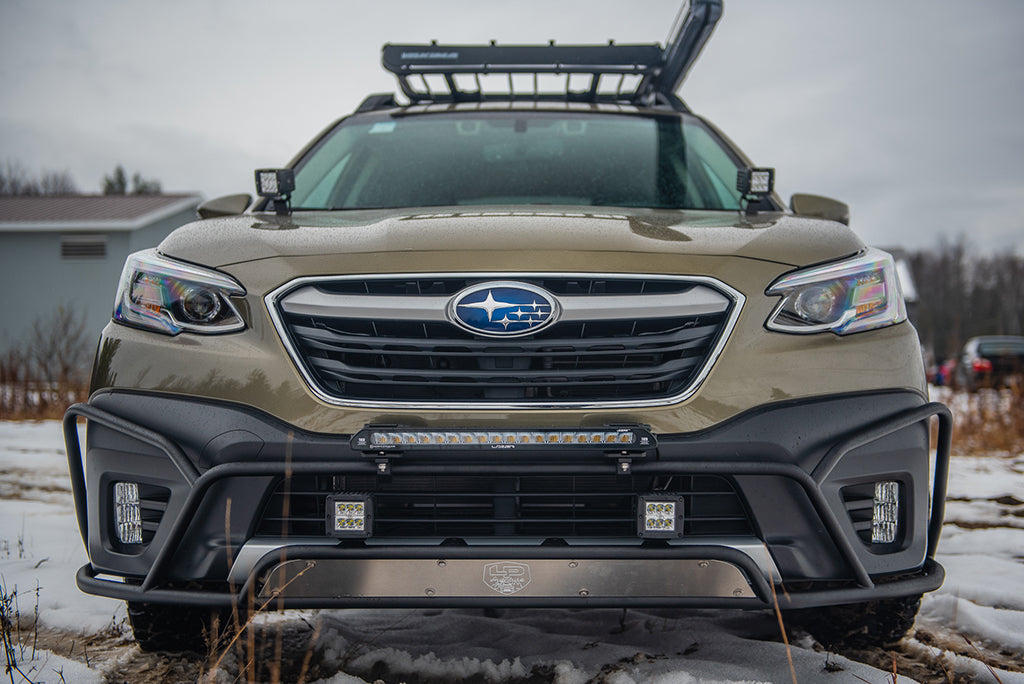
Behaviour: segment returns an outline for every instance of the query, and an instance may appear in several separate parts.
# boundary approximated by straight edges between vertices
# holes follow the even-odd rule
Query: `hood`
[[[301,212],[282,217],[271,214],[252,214],[199,221],[181,227],[165,239],[158,248],[166,255],[215,268],[280,257],[436,252],[596,252],[707,256],[732,256],[795,266],[812,264],[852,254],[862,249],[864,245],[845,225],[778,213],[747,216],[735,212],[596,209],[573,207],[536,207],[510,206],[467,211],[465,207],[414,212],[407,210],[372,210],[337,212]]]

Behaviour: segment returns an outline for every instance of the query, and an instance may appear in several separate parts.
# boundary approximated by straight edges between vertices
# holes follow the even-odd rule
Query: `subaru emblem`
[[[511,337],[531,334],[551,324],[558,318],[560,308],[554,296],[540,288],[526,283],[510,282],[489,282],[472,286],[456,294],[448,303],[447,315],[451,322],[473,333],[491,337]]]

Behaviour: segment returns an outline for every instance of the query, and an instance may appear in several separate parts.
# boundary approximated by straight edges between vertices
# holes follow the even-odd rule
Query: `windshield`
[[[740,194],[735,190],[738,166],[702,123],[673,116],[665,117],[539,112],[450,113],[349,121],[332,131],[296,167],[296,188],[292,196],[293,208],[315,210],[497,204],[528,205],[547,204],[696,209],[739,210]]]

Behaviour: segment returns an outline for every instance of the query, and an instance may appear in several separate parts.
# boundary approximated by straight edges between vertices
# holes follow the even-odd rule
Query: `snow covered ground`
[[[342,683],[383,681],[605,682],[615,684],[638,682],[792,682],[789,661],[774,614],[724,611],[519,610],[492,617],[473,610],[303,611],[268,617],[261,627],[272,659],[278,633],[285,666],[279,679]],[[144,656],[130,640],[122,603],[81,594],[74,585],[74,571],[87,560],[74,518],[59,423],[0,423],[0,569],[5,613],[20,613],[22,626],[5,663],[13,656],[20,671],[9,673],[13,682],[191,681],[212,670],[209,682],[233,681],[240,673],[234,648],[215,666],[208,660]],[[893,660],[903,674],[896,681],[1024,683],[1024,455],[953,458],[947,517],[938,556],[948,573],[944,588],[925,597],[914,635],[895,652],[826,654],[807,636],[791,645],[792,667],[798,682],[892,682]]]

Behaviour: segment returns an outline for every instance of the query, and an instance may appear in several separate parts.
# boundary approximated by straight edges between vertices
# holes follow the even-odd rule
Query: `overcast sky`
[[[0,160],[18,160],[32,172],[68,170],[82,191],[99,192],[103,176],[119,164],[162,182],[165,191],[197,191],[208,197],[252,190],[252,169],[285,164],[309,138],[372,92],[395,91],[394,78],[380,67],[380,46],[386,42],[580,42],[665,42],[680,0],[609,1],[605,0],[417,1],[292,0],[286,3],[248,0],[0,0]],[[717,124],[759,165],[776,167],[779,193],[808,192],[836,197],[851,204],[852,225],[869,244],[926,248],[963,234],[980,255],[1010,249],[1024,255],[1024,3],[1020,0],[725,0],[725,16],[680,93],[692,109]]]

